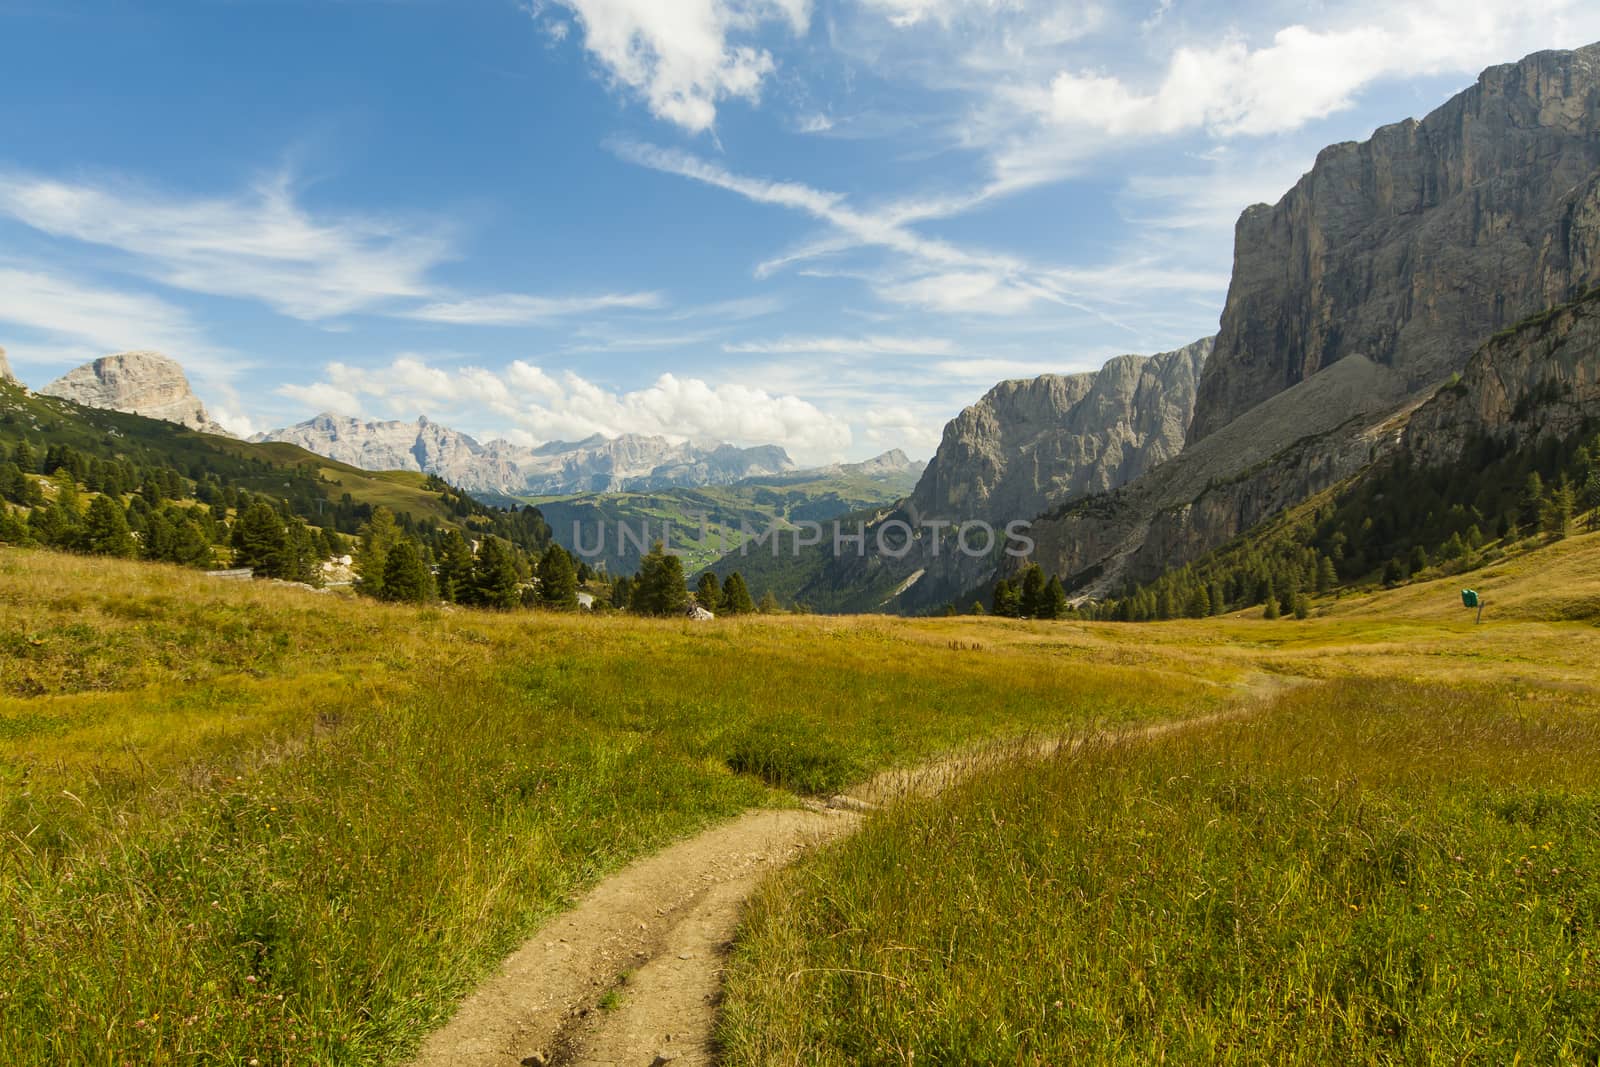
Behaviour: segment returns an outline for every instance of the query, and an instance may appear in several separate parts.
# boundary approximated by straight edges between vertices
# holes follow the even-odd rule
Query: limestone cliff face
[[[227,435],[228,431],[213,420],[193,392],[181,366],[174,360],[154,351],[131,351],[104,357],[79,367],[44,387],[41,393],[62,398],[89,407],[113,410],[176,423],[206,433]]]
[[[12,371],[6,356],[6,352],[4,348],[0,346],[0,381],[18,382]]]
[[[1368,142],[1337,144],[1322,151],[1313,169],[1275,205],[1250,207],[1237,224],[1234,272],[1215,350],[1203,373],[1189,441],[1201,441],[1256,405],[1342,359],[1357,354],[1398,373],[1412,392],[1435,383],[1462,367],[1476,346],[1496,330],[1540,310],[1573,299],[1600,281],[1600,44],[1574,51],[1541,53],[1485,71],[1476,83],[1419,122],[1410,120],[1379,129]]]
[[[1053,375],[1001,383],[946,426],[940,446],[909,501],[920,515],[958,520],[1026,520],[1067,497],[1107,491],[1128,482],[1179,452],[1193,411],[1199,375],[1213,345],[1209,338],[1155,357],[1121,356],[1094,372],[1068,376]]]
[[[1434,465],[1457,459],[1474,437],[1515,437],[1524,444],[1546,438],[1564,439],[1600,418],[1600,289],[1577,301],[1556,309],[1508,333],[1493,338],[1476,353],[1459,379],[1441,388],[1408,422],[1402,443],[1408,454],[1419,464]]]
[[[364,420],[325,413],[293,426],[259,435],[254,440],[288,442],[333,459],[369,470],[411,470],[434,474],[471,492],[516,495],[550,495],[728,484],[745,478],[783,473],[795,468],[786,453],[775,445],[741,449],[730,445],[706,447],[649,435],[596,436],[577,442],[552,442],[530,449],[499,440],[484,443],[423,417],[413,422]]]

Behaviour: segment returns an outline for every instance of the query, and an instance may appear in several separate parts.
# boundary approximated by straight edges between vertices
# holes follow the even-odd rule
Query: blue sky
[[[383,418],[425,415],[476,434],[525,442],[629,431],[785,445],[800,462],[862,457],[896,446],[929,456],[944,422],[1000,378],[1088,369],[1119,353],[1165,351],[1214,331],[1227,288],[1234,218],[1248,203],[1277,200],[1325,145],[1434,108],[1491,63],[1600,39],[1600,5],[1565,0],[1226,4],[1159,0],[1130,5],[1022,0],[0,0],[7,63],[0,102],[0,339],[20,377],[37,386],[76,364],[119,349],[157,348],[180,360],[218,416],[241,433],[286,424],[325,410]]]

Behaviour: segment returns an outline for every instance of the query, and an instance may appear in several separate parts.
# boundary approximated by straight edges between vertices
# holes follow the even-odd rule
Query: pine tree
[[[135,555],[137,547],[130,531],[123,508],[109,496],[99,495],[92,500],[83,521],[82,538],[81,543],[84,550],[92,554],[127,558]]]
[[[1560,539],[1566,536],[1571,523],[1573,510],[1573,495],[1569,483],[1563,478],[1559,483],[1549,489],[1541,505],[1540,520],[1541,530],[1552,539]]]
[[[378,507],[360,531],[360,544],[356,557],[356,565],[359,576],[357,588],[370,596],[381,597],[387,554],[403,536],[396,523],[394,513],[386,507]]]
[[[1020,614],[1027,618],[1038,618],[1047,585],[1047,581],[1041,567],[1035,563],[1030,563],[1024,570],[1021,577],[1019,599]]]
[[[1518,515],[1521,529],[1524,534],[1530,536],[1539,529],[1545,501],[1545,489],[1543,481],[1536,470],[1528,476],[1521,498]]]
[[[559,545],[553,544],[541,556],[538,567],[539,603],[545,608],[557,610],[575,610],[578,606],[578,586],[577,571],[571,556]]]
[[[696,601],[700,607],[714,614],[723,614],[723,608],[721,588],[714,573],[708,570],[702,573],[698,581],[695,596]]]
[[[474,566],[470,587],[470,604],[497,610],[508,610],[521,604],[520,579],[511,545],[497,537],[488,537],[482,543]]]
[[[1067,594],[1058,576],[1052,574],[1042,597],[1038,617],[1042,619],[1060,619],[1066,616],[1070,610]]]
[[[1021,614],[1021,597],[1017,586],[1005,579],[1000,579],[995,586],[992,599],[992,612],[996,617],[1015,618]]]
[[[1383,585],[1392,588],[1404,582],[1407,577],[1405,568],[1399,559],[1392,557],[1386,561],[1382,576]]]
[[[974,616],[985,616],[987,613],[981,600],[976,600],[970,605],[968,614]]]
[[[1277,596],[1271,596],[1267,598],[1264,610],[1263,617],[1268,620],[1276,620],[1281,617],[1280,606]]]
[[[1326,594],[1332,591],[1338,584],[1338,576],[1333,560],[1327,556],[1319,556],[1315,584],[1315,588],[1318,594]]]
[[[1225,613],[1226,605],[1223,590],[1220,584],[1212,582],[1208,590],[1209,608],[1209,616],[1219,616]]]
[[[278,577],[274,572],[285,551],[287,537],[284,523],[276,510],[266,503],[259,502],[249,506],[234,523],[231,539],[235,566],[251,568],[264,577]]]
[[[1203,585],[1197,583],[1192,588],[1187,598],[1185,614],[1190,618],[1205,618],[1210,612],[1210,598],[1208,589]]]
[[[774,592],[768,588],[764,593],[757,606],[757,611],[761,614],[768,615],[781,613],[783,609]]]
[[[630,610],[631,600],[634,582],[628,576],[624,575],[617,578],[612,587],[610,600],[612,609],[620,610]]]
[[[1309,616],[1309,598],[1303,593],[1297,593],[1293,599],[1293,616],[1298,620],[1306,620]]]
[[[1600,527],[1600,467],[1590,472],[1584,484],[1583,491],[1583,507],[1588,513],[1588,530],[1593,531]]]
[[[631,610],[638,614],[656,616],[682,615],[688,604],[688,596],[681,558],[674,554],[667,553],[659,540],[641,560],[631,600]]]
[[[438,592],[441,598],[449,602],[470,603],[473,574],[476,561],[470,545],[460,530],[452,528],[445,534],[439,551]]]
[[[720,599],[724,612],[728,614],[747,614],[755,612],[755,605],[744,579],[739,572],[735,571],[730,573],[724,581]]]
[[[386,553],[380,598],[390,602],[420,604],[432,600],[433,584],[431,576],[423,561],[416,542],[409,538],[403,538],[391,545]]]
[[[1409,570],[1414,576],[1427,568],[1429,564],[1428,553],[1421,544],[1414,546],[1410,555]]]

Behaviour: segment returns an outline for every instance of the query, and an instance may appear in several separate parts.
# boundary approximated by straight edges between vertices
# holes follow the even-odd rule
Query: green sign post
[[[1484,604],[1482,599],[1477,591],[1470,589],[1462,589],[1461,594],[1464,607],[1471,609],[1477,609],[1476,623],[1480,623]]]

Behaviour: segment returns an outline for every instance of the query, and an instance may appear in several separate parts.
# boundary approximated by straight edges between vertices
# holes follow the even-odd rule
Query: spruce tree
[[[417,545],[411,538],[403,538],[390,546],[386,554],[380,598],[388,602],[422,604],[432,600],[432,578],[422,559]]]
[[[135,555],[137,548],[126,519],[126,515],[121,505],[108,496],[100,495],[92,500],[83,521],[81,544],[84,550],[92,554],[127,558]]]
[[[1019,605],[1021,616],[1029,618],[1038,618],[1047,585],[1047,580],[1040,566],[1031,562],[1023,571],[1020,582]]]
[[[552,543],[540,558],[537,574],[539,590],[539,603],[547,609],[560,610],[575,610],[578,606],[578,583],[577,570],[570,555],[559,545]]]
[[[517,606],[521,602],[520,581],[515,558],[508,543],[498,537],[489,537],[482,542],[473,571],[470,602],[477,606],[498,610],[508,610]]]
[[[1536,471],[1529,474],[1520,501],[1518,516],[1521,530],[1525,536],[1531,536],[1539,529],[1545,502],[1545,487],[1540,474]]]
[[[769,615],[781,613],[783,609],[781,604],[773,591],[769,589],[764,592],[757,606],[757,610],[760,614]]]
[[[1039,619],[1063,619],[1071,611],[1067,595],[1058,576],[1052,575],[1047,584],[1040,603]]]
[[[471,603],[472,598],[471,591],[474,567],[476,562],[470,545],[460,530],[452,528],[445,534],[439,553],[438,592],[441,598],[449,602]]]
[[[664,616],[682,614],[688,605],[688,591],[680,557],[666,552],[662,543],[657,541],[649,553],[642,557],[631,599],[631,609],[639,615]]]
[[[719,614],[723,613],[722,593],[716,575],[709,570],[702,573],[697,584],[695,598],[699,606],[714,614]]]
[[[388,507],[378,507],[360,531],[360,543],[356,558],[356,566],[359,576],[357,588],[368,595],[381,597],[387,553],[403,537],[392,512]]]
[[[1542,532],[1552,539],[1560,539],[1566,536],[1571,523],[1573,508],[1573,496],[1569,483],[1563,478],[1560,482],[1549,489],[1541,505],[1540,524]]]
[[[275,570],[284,553],[286,545],[286,530],[282,519],[274,508],[262,501],[251,505],[238,517],[233,526],[231,540],[234,551],[234,566],[251,568],[264,577],[277,577]]]
[[[1021,614],[1021,596],[1017,586],[1005,579],[1000,579],[995,586],[992,599],[992,613],[998,617],[1015,618]]]
[[[744,579],[739,572],[735,571],[730,573],[724,581],[721,596],[721,603],[726,614],[748,614],[754,612],[755,606]]]

